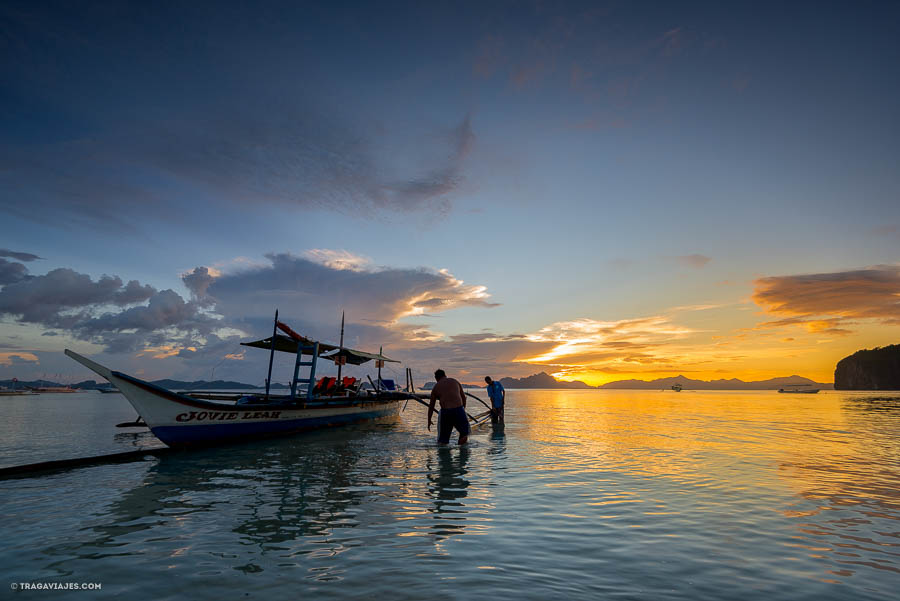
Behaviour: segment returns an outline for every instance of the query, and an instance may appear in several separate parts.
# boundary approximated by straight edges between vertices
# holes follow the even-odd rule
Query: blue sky
[[[68,345],[149,376],[203,377],[243,340],[262,335],[275,307],[320,337],[335,329],[343,306],[363,345],[384,342],[423,374],[446,362],[471,381],[486,369],[498,376],[545,372],[592,381],[680,374],[759,377],[797,372],[827,379],[836,359],[861,346],[897,342],[900,242],[898,82],[898,8],[888,3],[479,3],[179,4],[10,2],[0,8],[4,47],[0,88],[0,212],[4,223],[1,249],[42,257],[29,262],[0,252],[11,274],[0,289],[0,377],[77,372],[59,352]],[[155,292],[119,305],[110,291],[80,297],[105,274],[151,286]],[[181,278],[199,266],[221,278],[199,297]],[[258,381],[256,358],[225,359],[225,367],[245,379]],[[249,280],[262,287],[252,302],[235,289]],[[572,322],[595,324],[589,336],[573,334]],[[84,278],[43,278],[56,269],[68,269]],[[770,288],[785,302],[758,304]],[[810,275],[818,298],[834,302],[809,303]],[[551,361],[531,360],[561,345]],[[761,325],[789,317],[801,320],[773,327]],[[151,297],[171,288],[175,297]]]

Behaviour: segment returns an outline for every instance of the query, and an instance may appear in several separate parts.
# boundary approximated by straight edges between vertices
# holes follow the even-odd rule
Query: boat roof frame
[[[392,359],[380,353],[371,353],[318,341],[318,356],[323,358],[330,359],[340,356],[346,357],[346,363],[353,365],[360,365],[371,360],[377,360],[394,363],[400,363],[400,361]],[[281,334],[276,334],[274,350],[289,353],[296,355],[301,347],[313,347],[317,342],[301,335],[300,340]],[[239,343],[243,346],[271,350],[273,346],[272,336],[261,340]],[[312,352],[303,349],[303,354],[312,354]]]

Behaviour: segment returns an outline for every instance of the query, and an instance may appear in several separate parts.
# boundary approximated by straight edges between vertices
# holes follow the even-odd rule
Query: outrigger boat
[[[272,337],[242,344],[246,346],[271,350],[265,395],[239,395],[175,392],[123,373],[112,370],[70,350],[64,350],[67,355],[106,379],[126,397],[140,416],[131,426],[143,425],[141,419],[156,437],[170,447],[200,446],[253,438],[291,434],[307,430],[392,417],[399,413],[400,402],[406,400],[425,401],[413,391],[411,371],[407,369],[407,391],[396,390],[392,381],[381,379],[381,369],[387,362],[400,363],[382,354],[355,350],[343,346],[343,322],[340,345],[336,346],[301,336],[279,320],[277,312]],[[290,353],[296,357],[289,395],[270,394],[271,369],[275,351]],[[354,378],[340,378],[341,368],[344,364],[360,365],[372,360],[376,362],[378,377],[375,383],[368,377],[371,388]],[[338,378],[326,377],[316,380],[316,370],[320,359],[333,361],[338,367]],[[309,369],[307,377],[299,378],[301,366]],[[484,415],[469,418],[478,424]]]

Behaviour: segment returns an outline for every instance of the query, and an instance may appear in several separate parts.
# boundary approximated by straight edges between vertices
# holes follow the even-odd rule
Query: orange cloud
[[[13,359],[17,358],[22,361],[26,361],[30,362],[39,363],[39,359],[34,353],[28,352],[0,352],[0,365],[9,366],[13,365]]]
[[[568,368],[590,368],[600,371],[620,371],[625,364],[633,372],[635,365],[657,364],[663,361],[668,362],[676,358],[668,355],[663,360],[654,353],[659,347],[692,334],[694,330],[673,323],[663,315],[644,318],[615,321],[599,321],[586,318],[552,324],[527,337],[529,341],[553,344],[551,348],[539,355],[518,360],[525,363],[551,365]]]
[[[891,325],[900,325],[900,265],[878,265],[863,269],[831,273],[767,277],[756,280],[752,300],[767,313],[784,317],[779,320],[763,323],[759,327],[801,326],[813,333],[848,334],[852,331],[840,326],[852,325],[854,320],[875,320],[880,323]]]
[[[781,327],[798,326],[804,328],[807,332],[812,333],[832,334],[841,336],[852,334],[854,331],[838,326],[845,325],[850,325],[856,322],[850,322],[837,318],[815,319],[806,319],[798,317],[791,317],[778,320],[764,322],[748,330],[758,330]]]
[[[140,357],[148,355],[155,359],[162,359],[178,355],[183,350],[196,351],[197,347],[183,347],[176,345],[168,344],[170,345],[162,345],[155,347],[148,347],[137,353],[135,357]]]

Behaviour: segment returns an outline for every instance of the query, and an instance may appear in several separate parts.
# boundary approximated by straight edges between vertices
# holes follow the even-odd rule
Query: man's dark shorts
[[[448,444],[454,427],[457,429],[461,436],[468,436],[470,432],[470,428],[464,406],[451,409],[441,409],[439,413],[438,424],[438,429],[439,433],[438,440],[438,444]]]

